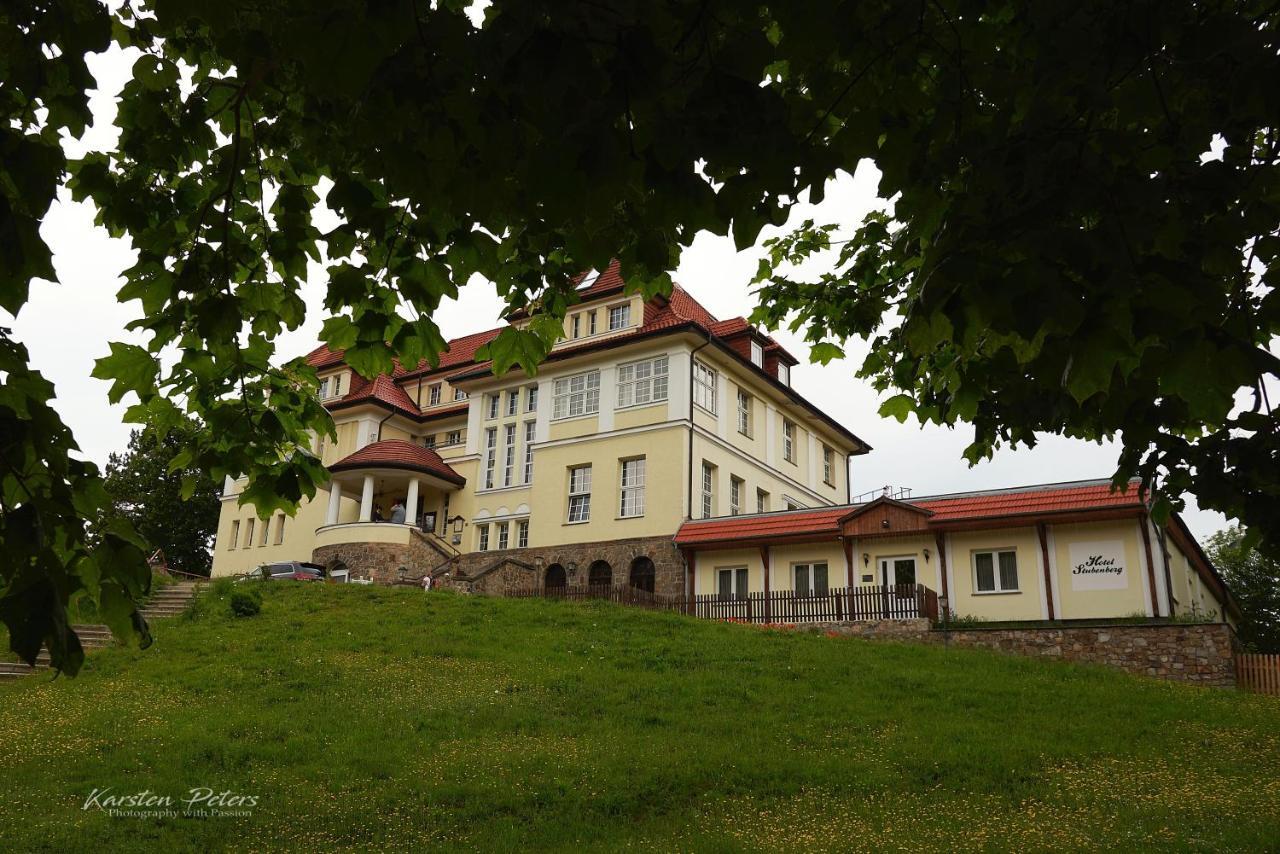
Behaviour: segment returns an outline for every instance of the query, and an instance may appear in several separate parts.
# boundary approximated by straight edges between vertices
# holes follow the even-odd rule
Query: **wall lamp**
[[[930,562],[931,553],[928,548],[923,548],[923,556],[926,563]]]
[[[865,553],[862,555],[864,563],[864,566],[869,566],[870,557],[869,553]]]

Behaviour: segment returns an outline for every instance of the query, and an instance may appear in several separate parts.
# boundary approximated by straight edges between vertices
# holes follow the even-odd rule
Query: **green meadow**
[[[0,684],[0,851],[414,851],[426,849],[946,851],[1013,850],[1262,850],[1280,847],[1280,703],[1272,698],[1151,681],[1099,669],[959,650],[771,631],[608,605],[463,597],[443,591],[274,583],[262,585],[263,610],[255,617],[232,617],[226,583],[204,592],[186,616],[155,623],[152,648],[94,651],[78,679],[33,677]],[[173,815],[111,815],[101,799],[144,793],[171,800]],[[183,814],[192,788],[219,794],[192,806],[208,815]],[[84,808],[95,789],[109,792]]]

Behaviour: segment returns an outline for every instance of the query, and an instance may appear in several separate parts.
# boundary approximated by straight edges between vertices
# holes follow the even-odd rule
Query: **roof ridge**
[[[906,503],[920,501],[959,499],[994,495],[1024,493],[1107,485],[1111,484],[1111,478],[1094,478],[1072,481],[1065,481],[1040,484],[1030,484],[1018,486],[935,494],[898,499]],[[1141,478],[1131,478],[1128,483],[1132,484]]]

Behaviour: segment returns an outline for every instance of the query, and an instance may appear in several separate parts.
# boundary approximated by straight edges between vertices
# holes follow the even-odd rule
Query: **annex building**
[[[857,502],[850,486],[851,466],[870,446],[791,388],[792,354],[740,317],[720,321],[678,286],[668,299],[627,294],[616,265],[584,278],[558,344],[533,378],[517,371],[498,377],[475,355],[501,328],[452,340],[437,366],[403,367],[369,382],[353,372],[338,353],[321,346],[307,357],[321,378],[321,396],[336,425],[336,442],[318,436],[312,449],[332,474],[329,485],[291,517],[258,518],[255,507],[238,503],[242,483],[227,479],[215,545],[213,575],[237,574],[274,561],[306,560],[385,584],[431,577],[476,592],[505,593],[534,588],[621,587],[668,597],[714,597],[728,601],[780,590],[815,597],[835,588],[926,586],[944,597],[954,613],[996,620],[1084,619],[1125,616],[1230,615],[1234,607],[1222,581],[1180,519],[1156,526],[1134,486],[1116,493],[1101,480],[919,498],[888,494]]]

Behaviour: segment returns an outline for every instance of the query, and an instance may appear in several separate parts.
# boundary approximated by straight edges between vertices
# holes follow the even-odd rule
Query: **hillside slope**
[[[954,650],[781,633],[609,606],[459,597],[443,592],[271,583],[259,617],[235,619],[219,592],[202,596],[198,616],[158,623],[153,649],[96,652],[78,679],[29,678],[0,688],[0,850],[323,850],[346,846],[386,850],[459,847],[766,849],[1169,848],[1258,850],[1280,843],[1280,703],[1260,697],[1148,681],[1100,670]],[[258,798],[247,817],[122,818],[83,804],[94,788],[184,797],[199,786]]]

